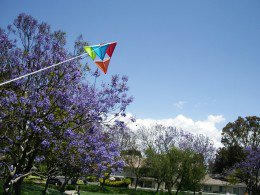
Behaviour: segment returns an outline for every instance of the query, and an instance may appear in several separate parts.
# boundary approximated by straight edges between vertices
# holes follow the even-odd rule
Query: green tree
[[[259,146],[260,144],[260,118],[256,116],[249,116],[244,118],[240,117],[235,121],[234,122],[230,122],[223,128],[222,133],[222,137],[221,141],[224,145],[225,147],[236,146],[245,147],[249,146],[254,148]]]
[[[215,161],[212,170],[213,173],[223,173],[228,170],[234,165],[238,162],[242,161],[245,157],[246,155],[242,147],[237,145],[231,145],[233,146],[225,147],[221,148],[217,150]]]
[[[156,192],[158,192],[161,184],[166,173],[165,172],[164,161],[164,156],[161,154],[156,153],[155,149],[149,148],[145,151],[146,156],[146,160],[145,161],[146,165],[148,168],[148,173],[147,173],[149,177],[151,177],[155,178],[156,181],[158,185],[157,184],[157,188]]]
[[[183,166],[183,174],[181,182],[180,180],[181,186],[179,186],[180,190],[185,191],[193,191],[193,194],[195,194],[195,192],[200,190],[202,185],[201,182],[204,178],[206,174],[206,165],[205,167],[203,156],[199,154],[197,154],[193,152],[187,151],[186,153],[186,157]]]
[[[174,147],[170,149],[164,154],[163,155],[163,161],[162,159],[164,170],[165,168],[165,173],[163,178],[163,182],[164,181],[169,194],[171,195],[172,193],[172,189],[177,183],[180,178],[181,180],[182,172],[182,164],[183,152],[179,149],[175,147]],[[178,194],[178,193],[179,192],[175,193]]]
[[[177,188],[176,194],[177,194],[184,189],[195,190],[199,189],[199,186],[201,181],[205,175],[206,166],[211,158],[210,158],[215,150],[211,141],[211,140],[204,136],[200,135],[194,135],[185,131],[181,131],[173,127],[165,127],[161,125],[155,125],[149,130],[145,128],[140,128],[139,133],[144,147],[146,147],[145,153],[147,158],[146,163],[149,168],[149,175],[157,179],[158,187],[163,180],[165,184],[169,194],[172,194],[172,189],[173,187]]]
[[[244,151],[245,148],[248,147],[256,148],[260,146],[260,118],[256,116],[249,116],[244,118],[240,117],[234,122],[230,122],[223,128],[222,133],[222,137],[221,141],[223,144],[225,146],[217,151],[216,158],[213,167],[213,173],[224,173],[235,165],[235,164],[245,160],[246,155]]]

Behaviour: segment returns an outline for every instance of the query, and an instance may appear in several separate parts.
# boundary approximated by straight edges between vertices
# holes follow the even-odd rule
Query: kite
[[[26,77],[40,72],[59,65],[67,62],[84,56],[88,54],[91,58],[93,60],[95,60],[96,56],[97,56],[101,59],[99,60],[94,61],[97,66],[106,74],[107,72],[108,67],[115,48],[117,44],[117,42],[110,42],[112,43],[108,43],[90,46],[84,46],[84,50],[87,52],[82,54],[60,62],[46,67],[40,69],[15,78],[4,82],[2,83],[0,83],[0,86],[13,82]],[[105,60],[106,53],[108,57]]]
[[[117,44],[117,42],[110,42],[112,43],[107,43],[103,44],[88,46],[84,46],[85,51],[87,52],[90,57],[101,70],[106,74],[107,72],[108,67],[115,48]],[[96,57],[97,56],[98,56],[100,60],[98,60],[94,61]],[[104,59],[107,53],[108,57],[105,59]]]

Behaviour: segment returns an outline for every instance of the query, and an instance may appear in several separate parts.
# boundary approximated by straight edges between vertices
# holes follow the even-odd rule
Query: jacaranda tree
[[[232,173],[229,177],[230,181],[235,183],[238,182],[242,182],[246,184],[248,193],[254,195],[260,194],[260,183],[259,185],[260,179],[260,147],[252,148],[254,147],[247,147],[245,150],[246,155],[247,155],[245,159],[240,162],[235,164],[233,167]]]
[[[59,173],[70,175],[73,170],[88,171],[91,167],[100,172],[104,171],[107,166],[114,167],[116,162],[122,163],[118,158],[117,148],[113,140],[106,140],[106,134],[102,132],[106,119],[112,113],[117,115],[124,113],[127,106],[133,100],[126,95],[128,90],[126,77],[113,76],[110,84],[93,85],[90,81],[99,76],[98,72],[88,73],[83,72],[85,67],[80,64],[81,58],[66,63],[61,66],[46,70],[0,87],[0,161],[4,174],[4,193],[9,194],[13,186],[16,194],[20,194],[20,188],[24,178],[37,170],[35,165],[48,159],[55,156]],[[66,34],[61,31],[52,31],[48,24],[39,22],[31,16],[21,13],[14,21],[13,25],[8,26],[7,30],[0,29],[0,83],[8,80],[62,61],[80,53],[84,42],[80,39],[75,42],[74,54],[66,49]]]

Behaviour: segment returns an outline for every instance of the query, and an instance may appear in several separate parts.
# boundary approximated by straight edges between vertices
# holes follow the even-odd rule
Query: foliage
[[[86,179],[87,182],[94,182],[98,181],[98,178],[95,176],[87,176]]]
[[[66,186],[66,190],[75,190],[76,188],[76,186],[71,184],[69,184]]]
[[[126,155],[131,156],[137,156],[142,157],[142,155],[140,151],[134,148],[127,150],[123,150],[121,153],[121,155],[126,156]]]
[[[132,148],[133,143],[131,143],[135,140],[131,139],[134,137],[134,132],[133,132],[121,121],[115,120],[115,124],[116,122],[117,124],[116,128],[113,128],[112,131],[114,132],[111,136],[113,140],[117,140],[118,146],[120,152],[128,150],[131,150]],[[135,119],[131,116],[130,115],[130,120],[131,122],[135,122]],[[121,116],[125,116],[123,112],[121,115]],[[115,116],[116,118],[116,115]]]
[[[236,146],[236,145],[244,148],[249,146],[254,148],[260,146],[260,118],[256,116],[249,116],[244,118],[240,117],[235,121],[234,122],[230,122],[223,128],[222,133],[222,138],[221,142],[223,143],[225,147]]]
[[[119,181],[116,181],[115,179],[115,181],[107,179],[105,181],[105,186],[118,187],[128,187],[131,182],[131,180],[126,178],[123,179]],[[103,183],[103,180],[105,179],[101,178],[99,179],[100,183]]]
[[[206,167],[203,162],[203,157],[199,154],[194,153],[189,151],[186,151],[184,155],[185,155],[184,160],[183,168],[182,173],[183,171],[182,180],[177,184],[179,185],[178,188],[183,191],[192,191],[195,193],[196,191],[200,191],[202,186],[201,180],[205,177],[206,173]]]
[[[213,173],[224,173],[226,172],[237,163],[240,162],[245,159],[246,155],[242,147],[241,147],[237,145],[233,145],[235,146],[224,147],[217,150],[215,161],[212,170]]]
[[[168,190],[168,194],[172,194],[172,190],[173,186],[177,184],[178,180],[181,178],[182,170],[182,162],[183,152],[177,148],[173,147],[174,148],[170,148],[164,155],[163,153],[163,166],[165,169],[165,173],[163,179]]]
[[[259,180],[260,154],[260,118],[256,116],[249,116],[244,118],[240,117],[234,122],[230,122],[223,128],[221,141],[224,145],[224,147],[218,150],[214,164],[213,169],[214,172],[219,173],[226,175],[230,182],[234,183],[241,182],[245,183],[247,186],[247,192],[255,194],[259,194],[259,185],[258,187]]]
[[[246,184],[247,186],[247,190],[249,193],[258,194],[260,193],[260,185],[259,187],[260,177],[259,173],[260,169],[260,147],[256,148],[248,147],[245,152],[246,152],[247,156],[246,156],[245,160],[235,164],[233,168],[233,172],[230,176],[229,179],[234,183],[238,182],[242,182]]]
[[[104,83],[99,86],[91,83],[90,78],[95,79],[99,76],[98,72],[83,72],[84,67],[80,65],[80,58],[66,63],[61,67],[52,68],[0,87],[0,151],[1,155],[0,166],[4,168],[5,181],[4,186],[5,193],[9,193],[13,185],[16,194],[19,194],[20,187],[25,177],[39,170],[48,178],[61,174],[65,176],[64,188],[68,180],[73,177],[77,177],[81,174],[92,174],[101,175],[108,169],[113,172],[120,168],[124,165],[120,157],[116,142],[112,138],[112,133],[103,129],[117,129],[119,123],[109,124],[105,122],[112,112],[117,116],[123,115],[127,106],[131,103],[132,99],[127,96],[127,77],[113,76],[109,85]],[[21,13],[15,20],[13,25],[8,26],[7,32],[0,28],[0,82],[11,79],[62,61],[74,55],[66,49],[66,33],[59,31],[52,31],[48,24],[39,22],[31,16]],[[85,42],[80,38],[75,42],[74,54],[80,53],[81,47]]]
[[[155,125],[149,130],[142,128],[140,132],[143,145],[146,147],[145,153],[147,158],[146,163],[149,169],[148,174],[152,177],[156,178],[157,183],[165,182],[169,194],[173,193],[171,188],[176,187],[177,190],[176,194],[184,190],[191,190],[195,191],[200,189],[201,181],[204,177],[206,173],[206,167],[212,159],[215,149],[210,139],[202,135],[194,135],[185,131],[181,131],[173,127],[165,127],[161,125]]]
[[[145,162],[148,169],[147,175],[156,179],[156,181],[158,184],[157,188],[157,192],[158,192],[160,185],[163,181],[165,173],[164,160],[164,158],[162,154],[159,154],[155,152],[156,151],[151,148],[148,148],[145,152],[146,156],[146,160]]]
[[[138,132],[140,139],[142,143],[142,147],[146,150],[148,148],[154,148],[157,153],[166,152],[169,148],[176,147],[185,150],[187,149],[202,155],[204,160],[205,164],[209,164],[214,158],[215,150],[214,143],[207,137],[203,135],[195,135],[183,130],[179,130],[174,127],[168,126],[168,127],[161,125],[155,125],[150,128],[141,127]]]
[[[213,165],[213,173],[221,173],[225,175],[235,164],[245,160],[246,157],[245,148],[248,147],[256,148],[260,146],[260,118],[255,116],[249,116],[244,118],[240,117],[234,122],[230,122],[223,128],[222,133],[222,137],[221,141],[225,147],[219,149],[217,152],[215,161]]]

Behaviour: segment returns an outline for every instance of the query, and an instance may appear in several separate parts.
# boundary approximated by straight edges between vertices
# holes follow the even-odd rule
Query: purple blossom
[[[46,140],[43,140],[41,144],[43,148],[49,148],[50,146],[50,142]]]
[[[38,163],[39,163],[45,160],[45,157],[43,156],[38,156],[35,158],[35,162]]]
[[[47,117],[46,117],[48,121],[53,121],[54,119],[54,114],[50,113],[52,114],[47,115]]]
[[[75,134],[71,129],[67,129],[64,135],[66,135],[64,136],[70,138],[75,136]]]

